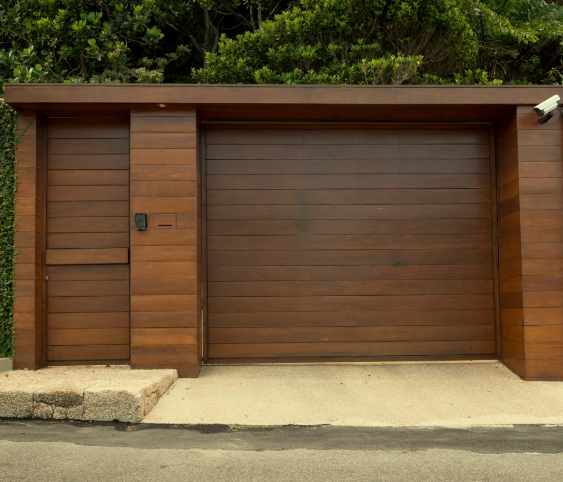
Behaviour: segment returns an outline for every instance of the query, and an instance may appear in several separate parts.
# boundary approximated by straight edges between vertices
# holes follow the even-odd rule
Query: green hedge
[[[15,230],[14,213],[16,182],[15,150],[20,136],[16,136],[17,113],[0,99],[0,183],[1,197],[0,220],[0,348],[0,357],[13,357],[15,344],[14,321],[13,317],[15,252],[14,247],[14,236]]]

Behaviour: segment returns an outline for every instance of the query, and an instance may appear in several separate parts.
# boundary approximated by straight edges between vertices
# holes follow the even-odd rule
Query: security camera
[[[559,95],[554,95],[554,96],[541,103],[534,107],[534,110],[539,117],[538,122],[542,124],[548,121],[553,115],[553,111],[558,108],[563,116],[563,107],[560,102],[560,98]]]

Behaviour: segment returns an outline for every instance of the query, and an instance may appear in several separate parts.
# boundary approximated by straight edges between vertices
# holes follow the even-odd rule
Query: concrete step
[[[161,397],[178,377],[177,370],[132,370],[128,367],[60,367],[46,368],[35,371],[17,370],[0,374],[0,418],[28,418],[85,420],[102,421],[141,422]]]

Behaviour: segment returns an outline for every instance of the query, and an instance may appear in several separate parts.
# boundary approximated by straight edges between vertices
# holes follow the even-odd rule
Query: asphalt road
[[[512,428],[474,428],[470,429],[400,428],[308,427],[165,426],[42,421],[0,420],[0,481],[196,481],[200,482],[307,481],[369,481],[416,482],[421,481],[478,482],[563,481],[563,427],[519,426]]]

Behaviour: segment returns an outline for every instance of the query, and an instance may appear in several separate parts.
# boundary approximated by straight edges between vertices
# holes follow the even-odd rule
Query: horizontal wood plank
[[[196,331],[192,328],[174,328],[168,327],[166,328],[134,328],[131,333],[131,342],[133,346],[156,345],[179,345],[196,344]]]
[[[185,165],[196,164],[196,149],[143,149],[131,149],[130,154],[130,159],[131,165]]]
[[[344,296],[369,296],[437,294],[492,294],[493,290],[492,280],[448,280],[400,280],[324,281],[262,281],[208,282],[208,297],[223,296],[221,297],[256,297],[260,296],[271,297]]]
[[[218,281],[266,281],[289,280],[339,280],[343,281],[350,280],[364,281],[369,280],[394,280],[398,279],[413,280],[429,280],[482,279],[491,279],[493,275],[492,267],[486,264],[480,265],[399,265],[386,266],[251,266],[210,266],[208,272],[208,278],[209,282]]]
[[[51,297],[48,304],[48,313],[94,313],[117,312],[129,312],[129,296],[102,296],[98,297]]]
[[[129,169],[129,154],[86,155],[53,155],[48,156],[47,163],[48,170],[122,170]]]
[[[157,132],[132,132],[130,140],[132,149],[141,149],[145,148],[152,149],[195,149],[196,145],[196,140],[195,131],[178,133],[176,132],[169,133]]]
[[[88,249],[93,248],[97,249],[102,248],[129,248],[129,232],[113,233],[103,233],[53,233],[47,234],[47,249]]]
[[[208,260],[210,266],[320,266],[324,265],[341,266],[404,265],[464,265],[485,264],[490,261],[490,249],[436,250],[374,250],[349,250],[287,251],[269,251],[255,252],[233,251],[228,250],[212,252]]]
[[[46,265],[66,265],[89,264],[111,264],[128,263],[128,248],[109,248],[105,249],[46,249]]]
[[[128,312],[104,312],[100,313],[49,313],[47,322],[49,329],[95,329],[118,328],[129,328],[130,324],[130,316]]]
[[[300,227],[297,222],[303,223],[309,220],[329,219],[340,220],[413,219],[491,219],[491,208],[485,204],[439,205],[383,205],[375,204],[373,205],[341,205],[335,206],[313,205],[300,206],[284,205],[208,205],[207,212],[209,220],[259,220],[263,219],[272,220],[296,220],[296,227]],[[142,204],[132,200],[133,205]]]
[[[457,309],[478,310],[489,309],[493,307],[493,298],[489,295],[407,295],[403,296],[328,296],[280,297],[215,297],[213,304],[209,304],[209,313],[219,312],[255,312],[332,311],[392,310],[396,309],[407,310],[446,310]]]
[[[58,266],[49,266],[47,270],[50,280],[66,281],[74,280],[78,281],[83,280],[129,280],[129,266],[126,264],[113,264],[111,265],[80,265]]]
[[[86,217],[122,217],[129,216],[129,202],[125,201],[64,201],[60,202],[49,202],[47,208],[47,217]]]
[[[129,139],[129,122],[125,119],[98,118],[100,119],[90,118],[56,119],[50,118],[48,124],[48,138],[53,139],[97,139],[101,140],[110,139]]]
[[[457,208],[461,208],[460,204],[490,204],[490,193],[483,189],[422,189],[411,189],[389,188],[377,190],[365,189],[345,189],[293,190],[289,189],[277,190],[264,190],[260,189],[238,190],[230,187],[217,190],[208,189],[208,205],[234,204],[259,205],[346,205],[409,204],[455,204]]]
[[[208,145],[286,145],[315,144],[319,145],[334,144],[348,144],[352,145],[363,144],[369,145],[410,144],[478,144],[489,145],[489,135],[487,130],[457,130],[435,129],[416,130],[410,129],[364,129],[358,128],[350,129],[332,128],[318,129],[306,127],[302,129],[264,129],[260,130],[246,129],[208,129],[206,133]]]
[[[125,186],[129,185],[129,170],[49,170],[47,176],[47,181],[49,186],[108,186]]]
[[[68,345],[129,345],[129,328],[116,328],[94,329],[83,329],[49,329],[47,334],[49,346]]]
[[[84,281],[62,281],[50,280],[48,284],[49,296],[90,296],[94,297],[101,296],[113,296],[118,295],[129,296],[129,280],[106,280]]]
[[[81,361],[86,360],[90,361],[129,360],[129,344],[124,345],[102,345],[80,346],[49,346],[47,349],[47,357],[49,361]]]
[[[119,217],[102,216],[98,217],[48,217],[47,228],[47,233],[125,233],[129,236],[129,217]]]
[[[48,203],[60,201],[129,201],[129,186],[123,186],[49,186],[47,190],[47,195]]]
[[[228,175],[208,175],[208,189],[273,189],[277,190],[306,189],[318,190],[329,189],[486,189],[489,185],[490,177],[485,174],[333,174],[321,174],[312,176],[292,175],[266,175],[255,174],[235,177]]]
[[[192,328],[196,328],[198,323],[198,318],[202,315],[197,311],[188,311],[186,312],[179,311],[175,312],[131,312],[131,324],[132,328],[182,328],[187,327]]]
[[[208,313],[209,328],[231,327],[236,328],[247,328],[316,327],[341,326],[356,327],[385,326],[423,326],[494,325],[494,313],[492,309],[484,310],[416,310],[405,311],[401,309],[390,311],[355,311],[341,312],[337,311],[301,312],[250,312],[228,313]]]
[[[425,355],[430,351],[435,355],[461,355],[494,354],[494,341],[486,340],[482,341],[445,341],[423,342],[383,342],[329,343],[298,343],[246,344],[218,344],[209,346],[209,358],[272,357],[349,356],[352,352],[356,357],[365,356],[373,357],[382,356],[402,356]]]
[[[465,234],[461,235],[333,235],[269,236],[208,236],[208,249],[212,251],[233,250],[271,251],[284,250],[331,250],[335,249],[342,250],[367,249],[375,247],[382,249],[456,249],[486,248],[491,246],[491,237],[487,234]]]
[[[49,155],[56,154],[69,154],[73,155],[82,154],[129,154],[129,139],[104,139],[102,143],[99,139],[89,139],[77,138],[71,139],[67,138],[63,139],[57,138],[48,140],[48,148]]]
[[[160,116],[156,118],[152,116],[131,116],[131,133],[195,133],[195,125],[196,127],[194,116],[190,115],[191,116]]]
[[[402,342],[474,340],[494,340],[494,329],[493,325],[445,326],[401,326],[396,325],[384,327],[313,327],[261,328],[211,328],[209,335],[213,341],[212,345],[229,344],[307,343],[373,342]]]

